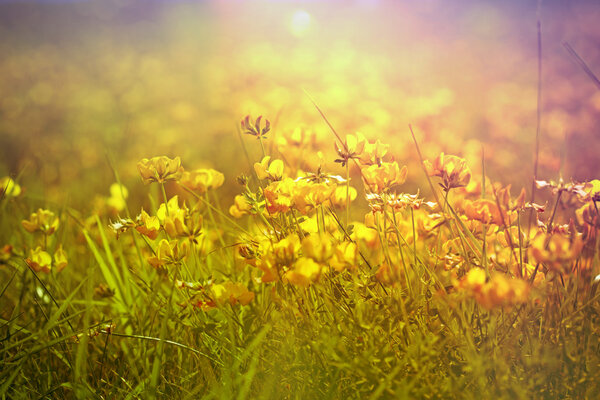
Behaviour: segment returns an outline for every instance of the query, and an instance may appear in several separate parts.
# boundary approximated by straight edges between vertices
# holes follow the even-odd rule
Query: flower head
[[[21,193],[21,187],[15,183],[13,179],[7,176],[7,177],[0,178],[0,198],[5,197],[18,197]]]
[[[204,193],[210,189],[215,189],[223,185],[224,181],[224,175],[219,171],[212,169],[195,169],[197,170],[183,172],[179,183],[190,189],[200,193]]]
[[[261,127],[262,123],[262,116],[260,116],[256,119],[254,123],[251,122],[249,114],[241,122],[241,128],[243,133],[248,134],[254,136],[258,139],[262,138],[266,138],[266,134],[270,131],[270,121],[265,118],[265,125]]]
[[[170,180],[179,180],[183,173],[183,169],[180,158],[178,157],[171,159],[165,156],[160,156],[149,159],[145,158],[138,162],[137,166],[144,184],[148,184],[154,182],[163,183]]]
[[[468,185],[471,177],[471,173],[470,169],[467,165],[465,159],[455,156],[442,153],[432,163],[427,160],[424,163],[425,168],[429,176],[437,176],[442,178],[443,183],[440,185],[446,190],[453,188],[460,187]]]
[[[22,220],[22,225],[27,231],[32,233],[38,231],[42,232],[45,235],[50,235],[54,233],[58,228],[59,224],[59,220],[52,211],[47,210],[43,209],[38,209],[38,211],[31,214],[28,220]]]

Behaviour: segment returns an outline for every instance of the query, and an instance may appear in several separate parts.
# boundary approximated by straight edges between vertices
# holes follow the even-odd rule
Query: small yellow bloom
[[[199,169],[191,171],[184,171],[180,180],[180,184],[190,189],[200,193],[204,193],[210,189],[215,189],[223,185],[224,181],[224,175],[219,171],[212,169]]]
[[[148,259],[149,263],[156,268],[169,264],[175,264],[180,262],[189,252],[189,247],[186,241],[182,242],[175,240],[169,241],[163,238],[159,243],[159,244],[156,250],[156,254]]]
[[[153,240],[157,238],[160,230],[160,221],[158,217],[149,215],[142,209],[140,214],[137,218],[137,225],[136,230],[141,234]]]
[[[320,276],[323,267],[321,264],[316,262],[311,258],[301,257],[295,263],[293,269],[285,274],[285,278],[291,283],[298,286],[307,287],[312,283],[318,280]]]
[[[432,163],[427,160],[424,163],[425,168],[429,176],[437,176],[443,179],[442,187],[446,190],[453,188],[460,187],[468,185],[471,177],[471,173],[470,169],[467,165],[465,159],[455,156],[442,153]]]
[[[551,270],[558,272],[568,272],[568,267],[573,264],[579,255],[583,247],[583,242],[578,234],[571,237],[561,233],[545,234],[539,233],[532,241],[529,250],[530,256],[537,262],[542,263]]]
[[[27,231],[32,233],[38,231],[42,232],[45,235],[50,235],[54,233],[58,228],[59,224],[59,220],[52,211],[42,209],[38,209],[38,211],[31,214],[28,220],[22,220],[22,225]]]
[[[335,206],[342,207],[346,207],[346,200],[348,196],[349,200],[350,201],[354,201],[357,196],[357,190],[350,186],[351,187],[342,186],[338,186],[333,193],[331,197],[331,201]]]
[[[178,180],[182,177],[183,169],[179,156],[172,159],[165,156],[159,156],[149,159],[145,158],[138,162],[137,166],[144,184],[148,184],[154,182],[163,183],[170,180]]]
[[[118,212],[123,211],[126,207],[126,200],[128,197],[128,191],[125,186],[121,185],[117,183],[113,183],[110,187],[110,196],[107,200],[107,205],[112,208]]]
[[[0,178],[0,198],[5,197],[16,197],[20,195],[22,191],[19,185],[15,183],[13,179],[7,176],[7,177]]]
[[[236,283],[229,281],[219,284],[212,285],[211,290],[213,299],[217,305],[223,305],[227,303],[232,305],[240,304],[244,306],[248,304],[253,300],[255,296],[254,292],[249,291],[245,285],[241,283]]]
[[[240,218],[245,215],[249,213],[252,209],[252,204],[248,203],[247,198],[243,195],[236,195],[234,199],[234,204],[229,208],[229,212],[232,216],[236,218]]]
[[[30,250],[30,256],[26,260],[27,263],[34,271],[39,272],[49,273],[51,269],[52,261],[52,257],[47,252],[42,250],[39,246],[35,249]]]
[[[363,176],[366,185],[369,191],[377,193],[387,192],[394,186],[402,184],[405,182],[407,175],[407,167],[403,166],[401,169],[396,162],[381,162],[383,163],[370,165],[362,169]]]
[[[55,266],[58,272],[59,272],[63,270],[68,264],[67,256],[66,253],[63,248],[62,245],[59,245],[56,250],[54,254],[54,268]]]
[[[254,169],[259,179],[268,179],[273,181],[277,181],[281,180],[283,176],[284,166],[283,161],[278,159],[271,161],[271,156],[265,156],[260,163],[254,163]]]
[[[318,262],[326,262],[333,255],[334,251],[334,247],[331,241],[331,236],[327,235],[322,235],[317,234],[313,235],[307,236],[302,240],[302,248],[304,257],[309,257]]]

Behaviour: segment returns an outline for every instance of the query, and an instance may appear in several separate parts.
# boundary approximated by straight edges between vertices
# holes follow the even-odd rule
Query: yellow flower
[[[383,144],[378,138],[375,143],[365,143],[363,153],[360,160],[362,164],[366,165],[381,164],[383,158],[387,153],[389,146],[388,144]]]
[[[244,215],[248,214],[252,209],[252,205],[248,202],[246,197],[243,195],[236,195],[234,199],[234,204],[229,208],[229,212],[232,216],[236,218],[240,218]]]
[[[184,186],[200,193],[204,193],[210,189],[215,189],[223,185],[224,181],[224,175],[219,171],[212,169],[198,169],[191,171],[184,171],[179,182]]]
[[[255,296],[254,292],[249,291],[245,285],[241,283],[236,283],[229,281],[219,284],[212,285],[211,290],[213,299],[218,305],[222,305],[228,303],[232,305],[240,304],[244,306],[248,304],[253,300]]]
[[[470,219],[476,220],[486,224],[492,223],[499,226],[510,223],[508,215],[505,211],[503,216],[495,201],[487,199],[478,199],[474,201],[465,200],[465,215]]]
[[[58,272],[62,271],[68,264],[66,253],[63,249],[62,245],[59,245],[56,250],[54,254],[54,266],[56,267]]]
[[[350,201],[354,201],[357,196],[357,190],[351,186],[347,188],[346,186],[338,186],[334,191],[331,197],[331,201],[334,206],[342,207],[346,207],[346,202],[347,196]],[[345,195],[348,193],[348,196]]]
[[[128,197],[128,191],[124,186],[117,183],[113,183],[110,187],[110,196],[107,200],[107,205],[115,210],[119,212],[124,210],[126,207],[126,200]]]
[[[271,161],[271,156],[265,156],[260,163],[254,163],[254,169],[259,179],[269,179],[273,181],[278,181],[282,179],[284,167],[283,161],[278,159]]]
[[[144,184],[148,184],[154,182],[163,183],[170,180],[178,180],[182,177],[183,169],[179,156],[172,159],[165,156],[159,156],[149,159],[145,158],[138,162],[137,166]]]
[[[140,214],[137,218],[137,223],[136,230],[141,234],[153,240],[157,238],[160,230],[160,221],[158,217],[149,215],[142,209]]]
[[[359,157],[362,153],[364,149],[367,142],[364,136],[359,132],[357,132],[356,135],[347,135],[345,141],[341,147],[340,147],[336,141],[335,145],[335,149],[338,154],[340,158],[335,160],[336,163],[341,163],[342,167],[346,165],[350,159],[354,159]]]
[[[316,261],[321,262],[325,262],[332,256],[334,251],[334,247],[331,241],[331,236],[327,235],[322,235],[317,234],[313,235],[307,236],[302,240],[302,248],[304,257],[309,257]]]
[[[322,265],[316,262],[311,258],[301,257],[294,264],[293,269],[285,274],[285,278],[291,283],[298,286],[307,287],[312,283],[318,280],[320,276],[322,268]]]
[[[471,176],[470,168],[466,164],[466,160],[452,155],[446,155],[442,153],[434,160],[433,164],[427,160],[424,163],[425,168],[429,176],[437,176],[441,178],[443,182],[441,185],[446,190],[453,188],[465,186],[469,183]]]
[[[175,264],[180,262],[188,254],[189,248],[187,242],[179,242],[176,240],[169,241],[163,238],[159,243],[159,244],[156,250],[156,254],[148,259],[149,263],[156,268],[169,264]]]
[[[561,233],[545,234],[540,233],[532,240],[529,252],[531,257],[537,262],[542,263],[551,270],[558,272],[568,272],[567,266],[573,263],[579,255],[583,247],[583,242],[580,237],[576,235],[569,237]]]
[[[334,255],[329,260],[329,265],[337,271],[340,272],[348,268],[352,268],[358,265],[358,249],[355,243],[349,241],[345,241],[340,243],[335,247],[334,251]]]
[[[52,211],[42,209],[38,209],[38,211],[31,214],[28,220],[22,220],[22,225],[27,231],[32,233],[38,231],[42,232],[45,235],[50,235],[54,233],[58,228],[59,224],[59,220]]]
[[[30,250],[30,257],[26,259],[27,264],[35,271],[38,272],[50,273],[52,262],[52,257],[47,252],[42,250],[39,246],[35,249]]]
[[[399,185],[405,182],[407,174],[407,167],[403,166],[401,169],[396,162],[382,162],[380,165],[376,164],[370,165],[362,169],[363,176],[366,185],[370,192],[381,193],[385,191],[389,191],[393,186]]]
[[[19,185],[15,183],[13,179],[7,176],[7,177],[0,178],[0,198],[5,197],[3,196],[10,197],[16,197],[20,195],[22,191]]]
[[[272,182],[264,189],[263,193],[266,200],[266,206],[267,210],[271,215],[279,212],[286,212],[294,205],[292,194],[295,190],[296,184],[291,178],[283,179],[285,180]]]

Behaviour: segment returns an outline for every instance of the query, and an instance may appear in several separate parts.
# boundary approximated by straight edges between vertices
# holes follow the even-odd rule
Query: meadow
[[[600,211],[600,177],[596,164],[599,97],[594,78],[597,5],[524,8],[469,2],[447,11],[435,2],[420,5],[372,2],[314,4],[207,2],[155,3],[147,8],[132,0],[108,7],[95,3],[39,5],[0,5],[0,77],[0,383],[0,398],[189,399],[481,399],[592,399],[600,397]]]

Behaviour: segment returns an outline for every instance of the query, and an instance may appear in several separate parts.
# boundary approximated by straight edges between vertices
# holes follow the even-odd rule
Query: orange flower
[[[494,201],[487,199],[478,199],[474,201],[466,201],[465,208],[465,215],[470,219],[476,220],[486,224],[492,223],[498,225],[508,224],[510,222],[507,214],[501,215],[501,212],[497,205]]]
[[[433,164],[427,160],[424,161],[425,168],[429,176],[437,176],[441,178],[443,182],[441,185],[446,191],[452,188],[460,187],[468,185],[471,177],[471,172],[469,168],[466,164],[466,160],[452,155],[445,155],[442,153],[434,160]]]
[[[137,166],[144,184],[148,184],[154,182],[163,183],[170,180],[178,180],[182,177],[183,169],[179,156],[172,159],[165,156],[159,156],[149,159],[145,158],[138,162]]]

